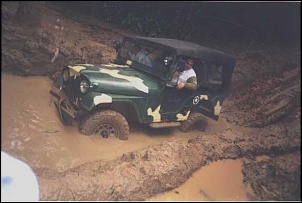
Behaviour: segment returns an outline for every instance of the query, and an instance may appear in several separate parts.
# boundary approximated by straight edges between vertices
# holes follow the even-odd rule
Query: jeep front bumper
[[[71,103],[69,102],[67,97],[64,92],[56,88],[52,88],[54,89],[50,90],[50,94],[55,98],[54,101],[53,101],[58,111],[59,116],[62,123],[66,125],[71,125],[73,120],[83,115],[84,114],[80,111],[75,109]]]

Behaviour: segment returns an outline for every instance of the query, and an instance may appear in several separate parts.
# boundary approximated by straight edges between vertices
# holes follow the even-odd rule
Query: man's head
[[[185,70],[188,70],[192,68],[194,64],[194,60],[191,58],[187,58],[186,62],[185,63]]]

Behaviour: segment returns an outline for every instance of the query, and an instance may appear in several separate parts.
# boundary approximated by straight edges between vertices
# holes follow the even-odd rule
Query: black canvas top
[[[194,58],[200,58],[205,60],[227,65],[231,67],[234,67],[235,63],[235,61],[233,57],[221,51],[215,49],[202,46],[195,43],[174,39],[161,38],[145,37],[141,37],[134,36],[130,37],[125,37],[129,39],[147,42],[156,43],[156,44],[164,46],[170,49],[173,49],[178,55],[182,55]]]

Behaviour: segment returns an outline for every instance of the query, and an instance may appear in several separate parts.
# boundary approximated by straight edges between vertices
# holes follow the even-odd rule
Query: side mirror
[[[165,66],[169,66],[172,64],[173,58],[171,56],[167,56],[164,58],[164,62]]]
[[[123,44],[119,41],[114,41],[113,46],[113,47],[116,51],[117,53],[119,51],[122,45]]]

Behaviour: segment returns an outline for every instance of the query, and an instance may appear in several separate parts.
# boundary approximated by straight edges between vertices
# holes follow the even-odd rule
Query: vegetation
[[[87,16],[106,21],[117,26],[121,26],[139,35],[146,36],[153,36],[173,38],[198,41],[199,40],[214,42],[245,41],[249,43],[255,39],[273,43],[279,42],[290,43],[297,43],[300,38],[299,32],[300,28],[300,8],[299,3],[295,2],[289,3],[284,2],[276,3],[261,2],[255,3],[228,3],[190,2],[127,2],[113,1],[115,2],[104,1],[92,2],[87,1],[70,4],[69,2],[50,2],[48,5],[58,10],[62,10],[73,17],[86,15]]]

